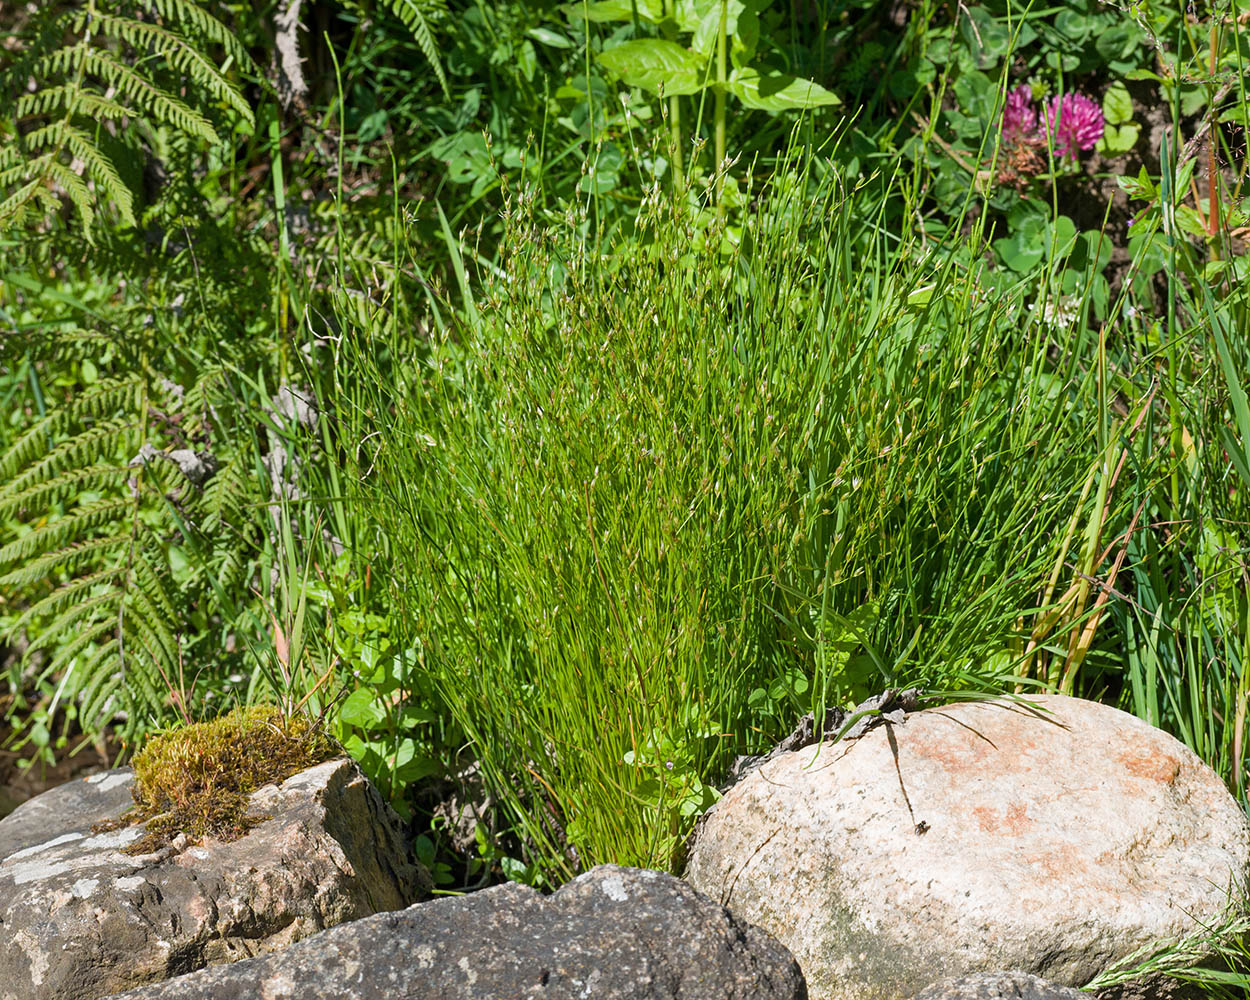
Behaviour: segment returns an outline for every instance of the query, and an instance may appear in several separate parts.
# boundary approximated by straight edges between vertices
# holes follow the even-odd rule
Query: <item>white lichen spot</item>
[[[26,955],[30,965],[30,974],[32,986],[38,987],[42,985],[50,964],[47,952],[42,948],[38,939],[27,930],[19,930],[14,936],[14,940]]]
[[[135,891],[146,885],[146,879],[139,876],[131,876],[116,879],[114,884],[116,888],[122,891],[127,892]]]
[[[470,966],[469,958],[466,956],[460,959],[457,966],[465,973],[467,981],[467,985],[471,986],[474,985],[477,979],[477,974]]]
[[[85,835],[81,833],[69,833],[57,837],[44,843],[14,852],[5,858],[6,862],[13,861],[36,854],[60,845],[82,839]]]
[[[83,843],[83,848],[97,850],[119,849],[141,838],[144,834],[144,828],[140,826],[132,826],[96,835]]]
[[[436,956],[436,952],[434,948],[427,944],[420,944],[415,951],[415,955],[417,967],[421,969],[428,969],[433,967]]]
[[[286,1000],[297,995],[296,984],[290,975],[285,973],[277,973],[262,982],[260,992],[261,1000]]]
[[[601,887],[604,893],[611,899],[618,902],[622,902],[628,900],[628,894],[622,876],[615,874],[605,876],[601,881]]]
[[[199,847],[194,847],[187,852],[194,858],[198,860],[207,860],[210,856],[209,850]]]
[[[71,889],[73,897],[80,899],[85,899],[95,891],[99,884],[99,879],[80,879],[74,883]]]
[[[602,975],[599,969],[593,969],[585,982],[579,995],[582,1000],[589,1000],[596,994],[598,985]]]
[[[90,776],[84,780],[90,783],[99,785],[98,791],[105,792],[121,785],[129,783],[133,776],[129,773],[109,773],[105,772]]]
[[[46,862],[34,861],[21,863],[13,866],[8,873],[14,884],[19,885],[52,877],[61,874],[70,870],[71,866],[69,862]]]

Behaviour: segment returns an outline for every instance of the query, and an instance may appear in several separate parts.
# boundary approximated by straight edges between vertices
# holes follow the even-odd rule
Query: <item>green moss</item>
[[[208,836],[229,841],[237,838],[266,817],[247,815],[248,797],[265,784],[281,781],[311,766],[339,755],[341,751],[302,715],[287,719],[274,707],[239,708],[213,721],[179,728],[154,737],[134,758],[135,781],[132,792],[137,806],[111,827],[148,823],[147,834],[124,852],[134,855],[157,851],[180,832],[195,840]]]

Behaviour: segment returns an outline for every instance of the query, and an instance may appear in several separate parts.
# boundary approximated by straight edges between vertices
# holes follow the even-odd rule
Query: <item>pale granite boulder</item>
[[[708,814],[693,843],[687,876],[693,886],[777,936],[797,956],[814,1000],[903,1000],[943,977],[1005,969],[1031,973],[1062,986],[1083,986],[1109,965],[1154,941],[1174,941],[1233,913],[1245,884],[1250,846],[1246,817],[1215,774],[1179,741],[1123,712],[1092,702],[1056,696],[1030,696],[1025,704],[1002,700],[932,708],[871,729],[859,739],[813,746],[774,758],[731,788]]]
[[[1018,971],[975,973],[960,977],[951,977],[926,987],[913,1000],[1087,1000],[1087,995],[1074,988],[1055,984],[1033,975]]]
[[[560,1000],[807,1000],[802,974],[792,956],[770,935],[738,919],[673,876],[652,871],[601,865],[547,897],[514,882],[459,897],[449,897],[338,926],[272,955],[209,969],[127,993],[116,1000],[418,1000],[502,1000],[529,997]]]
[[[30,800],[0,822],[0,1000],[87,1000],[204,967],[265,953],[342,922],[406,906],[429,894],[428,874],[409,860],[398,819],[352,762],[338,758],[255,792],[250,812],[269,817],[236,842],[189,845],[184,838],[154,854],[130,858],[119,850],[144,834],[141,826],[93,834],[92,824],[118,817],[131,803],[129,770],[115,770],[69,783]]]

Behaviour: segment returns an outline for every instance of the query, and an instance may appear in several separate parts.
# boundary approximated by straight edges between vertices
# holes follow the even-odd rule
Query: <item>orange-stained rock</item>
[[[776,936],[794,953],[806,975],[812,1000],[898,1000],[944,977],[1002,969],[1023,970],[1062,985],[1083,986],[1110,964],[1154,940],[1175,940],[1228,913],[1230,890],[1245,884],[1250,847],[1247,819],[1215,773],[1177,740],[1123,712],[1092,702],[1056,696],[1028,696],[1030,708],[1003,700],[950,705],[908,715],[902,725],[879,725],[857,740],[814,746],[778,757],[731,788],[707,816],[693,844],[687,877],[695,887]]]

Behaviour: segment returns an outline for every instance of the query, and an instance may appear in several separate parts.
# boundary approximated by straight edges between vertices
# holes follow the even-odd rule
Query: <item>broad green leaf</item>
[[[1121,125],[1107,125],[1098,148],[1101,153],[1115,155],[1126,153],[1132,149],[1140,135],[1140,125],[1131,122]]]
[[[1133,113],[1133,103],[1127,87],[1121,82],[1116,81],[1105,93],[1102,103],[1102,110],[1106,123],[1110,125],[1120,125],[1131,121]]]
[[[1109,262],[1112,252],[1112,242],[1109,237],[1095,230],[1082,232],[1074,249],[1072,264],[1073,268],[1088,269],[1095,274],[1101,273]]]
[[[1053,22],[1056,30],[1075,42],[1081,42],[1085,40],[1096,25],[1095,19],[1075,11],[1069,9],[1060,11]]]
[[[740,67],[733,71],[728,82],[729,90],[750,108],[776,112],[780,111],[838,104],[842,101],[834,94],[812,81],[772,71],[761,72],[753,67]]]
[[[548,28],[539,26],[528,30],[527,34],[533,39],[545,45],[557,48],[572,48],[573,42],[565,36]]]
[[[1047,52],[1045,60],[1047,65],[1053,69],[1060,70],[1064,72],[1073,72],[1080,64],[1080,56],[1074,53],[1052,50]]]
[[[386,718],[385,711],[375,703],[373,692],[366,688],[360,688],[353,692],[341,705],[338,714],[339,722],[363,729],[373,729]]]
[[[1207,237],[1206,219],[1192,207],[1187,205],[1179,205],[1175,207],[1175,221],[1182,232],[1196,239],[1203,239]]]
[[[1168,265],[1168,255],[1163,233],[1146,231],[1136,233],[1129,238],[1128,251],[1139,275],[1148,278],[1161,271]]]
[[[677,0],[673,7],[675,21],[680,30],[684,32],[695,32],[699,30],[700,25],[714,17],[718,26],[722,0]],[[732,36],[734,30],[730,28],[727,33]],[[737,17],[731,12],[731,17]]]
[[[1047,254],[1057,260],[1068,256],[1074,246],[1077,236],[1076,226],[1072,219],[1064,215],[1060,215],[1056,219],[1050,232],[1046,248]]]
[[[694,36],[691,43],[691,49],[702,56],[709,58],[715,54],[721,19],[721,2],[714,2],[703,14],[694,30]],[[726,12],[726,34],[728,38],[733,38],[737,35],[740,16],[746,12],[746,6],[739,0],[729,0]]]
[[[703,88],[706,71],[705,63],[694,54],[673,42],[662,39],[644,39],[626,42],[599,55],[598,60],[606,69],[625,83],[658,93],[662,89],[666,96],[697,94]]]
[[[638,18],[657,25],[664,17],[660,3],[656,0],[637,0],[636,4],[630,0],[598,0],[598,2],[584,5],[568,3],[559,9],[575,24],[588,20],[595,23],[612,22],[623,22],[632,23],[636,9]]]
[[[738,18],[736,33],[732,37],[730,56],[734,67],[740,67],[747,66],[755,56],[757,50],[760,34],[760,26],[759,15],[755,10],[747,9]]]

